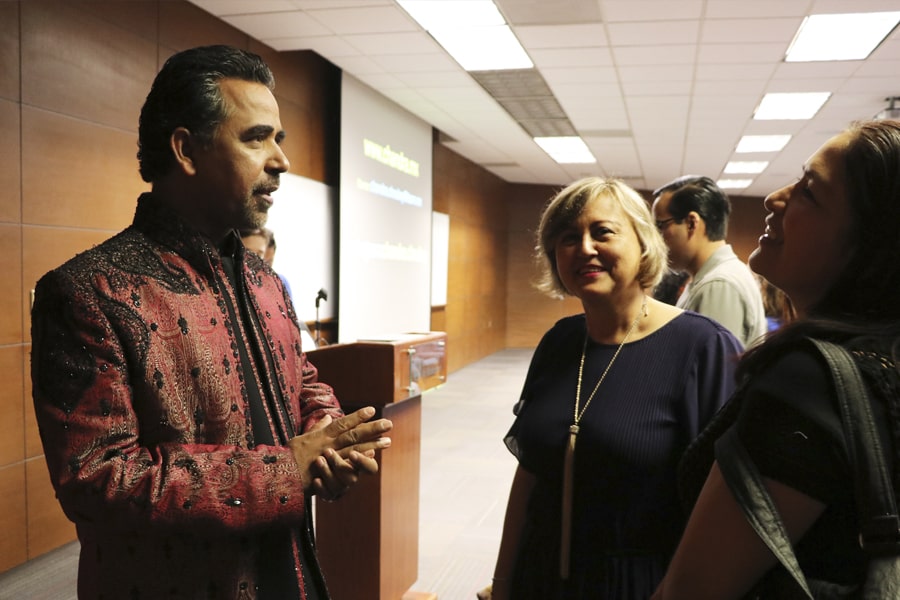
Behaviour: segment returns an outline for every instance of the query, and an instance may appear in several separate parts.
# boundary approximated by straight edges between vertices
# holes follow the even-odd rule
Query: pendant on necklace
[[[568,442],[565,449],[563,471],[562,505],[561,518],[561,536],[559,566],[561,579],[566,581],[569,577],[570,565],[572,514],[572,505],[574,488],[574,454],[579,426],[573,423],[569,428]]]

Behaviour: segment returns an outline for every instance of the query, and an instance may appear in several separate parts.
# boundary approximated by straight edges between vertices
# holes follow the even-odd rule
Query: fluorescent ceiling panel
[[[744,189],[748,187],[752,184],[753,180],[751,179],[719,179],[717,182],[718,187],[722,189]]]
[[[488,27],[480,27],[464,29],[449,29],[431,30],[430,32],[440,45],[467,71],[479,71],[521,69],[528,69],[534,67],[532,62],[507,25]]]
[[[864,60],[883,40],[894,28],[900,20],[900,12],[871,12],[867,13],[831,14],[810,15],[804,19],[788,50],[785,58],[786,62],[833,61],[850,60]]]
[[[576,136],[565,136],[561,137],[536,137],[532,139],[554,160],[560,164],[581,164],[596,163],[596,159],[581,138]]]
[[[770,162],[767,161],[729,161],[724,168],[724,173],[729,174],[757,174],[763,172]]]
[[[533,63],[491,0],[467,0],[463,2],[456,0],[398,0],[398,4],[405,10],[467,71],[476,71],[533,68]]]
[[[397,0],[398,4],[427,31],[450,28],[464,29],[478,27],[505,25],[505,20],[492,0],[467,0],[463,2],[456,0]]]
[[[736,153],[777,152],[783,149],[793,136],[789,135],[745,135],[740,140],[735,150]]]
[[[765,95],[756,110],[753,118],[757,120],[802,120],[811,119],[828,99],[832,94],[828,92],[803,92],[801,93],[769,93]]]

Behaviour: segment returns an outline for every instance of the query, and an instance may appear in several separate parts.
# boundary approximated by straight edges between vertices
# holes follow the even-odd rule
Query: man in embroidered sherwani
[[[245,250],[234,230],[262,226],[288,160],[279,145],[284,137],[269,69],[258,56],[221,45],[183,51],[169,59],[157,77],[140,115],[139,170],[153,190],[139,198],[133,224],[121,233],[45,275],[37,284],[32,319],[32,372],[35,409],[52,482],[65,514],[75,523],[81,545],[78,586],[79,598],[196,598],[325,599],[328,593],[315,557],[310,524],[309,497],[336,499],[363,474],[376,472],[375,450],[389,446],[390,421],[367,422],[375,412],[370,407],[344,417],[331,388],[320,381],[301,348],[298,321],[280,279],[259,257]]]

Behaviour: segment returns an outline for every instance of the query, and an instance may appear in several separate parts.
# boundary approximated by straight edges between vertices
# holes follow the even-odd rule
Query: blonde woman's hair
[[[561,235],[579,217],[587,203],[594,198],[604,196],[615,200],[626,214],[637,236],[641,249],[640,265],[637,278],[643,289],[652,290],[662,278],[667,262],[667,248],[656,226],[648,204],[636,191],[620,180],[609,178],[589,177],[574,182],[555,195],[544,209],[538,228],[535,255],[539,270],[539,276],[535,287],[557,299],[571,294],[564,286],[559,276],[555,256],[555,247]]]

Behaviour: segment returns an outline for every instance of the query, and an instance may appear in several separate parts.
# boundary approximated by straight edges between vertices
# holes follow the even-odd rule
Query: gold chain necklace
[[[565,452],[563,480],[562,515],[560,557],[560,575],[563,580],[568,580],[571,545],[571,529],[574,455],[577,436],[579,429],[579,423],[584,414],[621,351],[636,328],[641,318],[648,315],[646,295],[643,301],[642,308],[628,330],[600,377],[583,407],[580,407],[582,380],[589,334],[586,330],[579,366],[573,417],[573,423],[569,428],[569,437]]]

